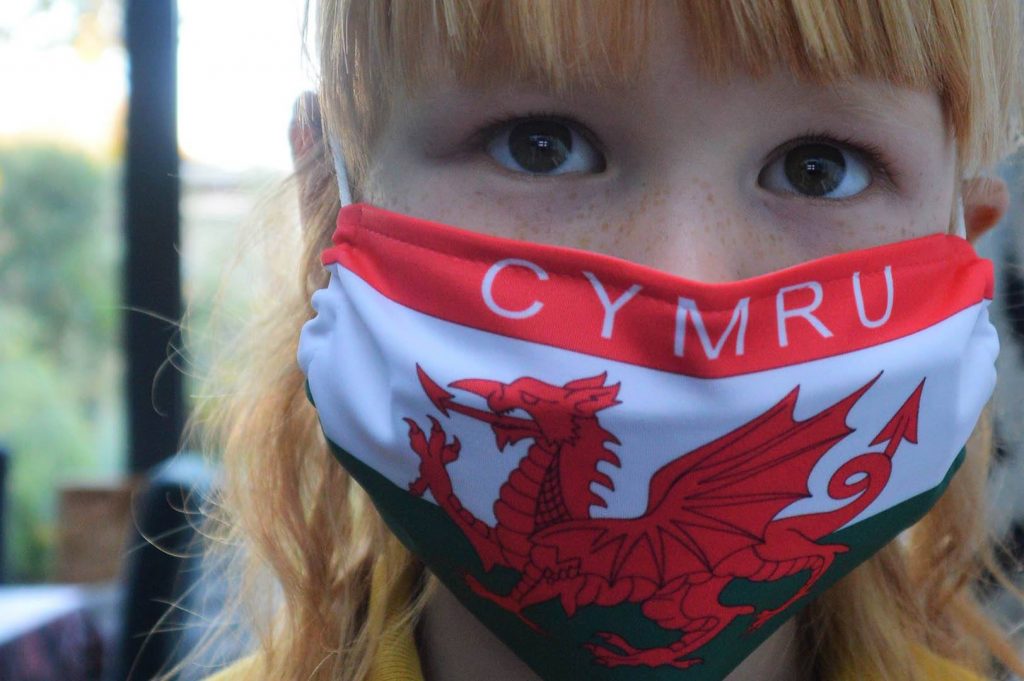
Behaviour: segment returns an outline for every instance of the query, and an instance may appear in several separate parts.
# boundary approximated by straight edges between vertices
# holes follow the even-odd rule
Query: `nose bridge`
[[[751,254],[761,249],[756,229],[752,229],[750,212],[734,183],[718,182],[697,172],[686,171],[664,176],[649,183],[635,209],[626,218],[632,225],[629,252],[622,255],[632,260],[680,276],[706,282],[729,281],[749,276]]]

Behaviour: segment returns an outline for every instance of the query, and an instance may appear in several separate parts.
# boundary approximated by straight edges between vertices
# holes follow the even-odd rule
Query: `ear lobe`
[[[323,153],[321,115],[317,96],[314,92],[306,91],[296,99],[289,128],[289,139],[293,164],[293,170],[298,192],[300,217],[303,224],[307,224],[307,218],[313,214],[313,208],[316,202],[317,169],[322,163],[317,157]]]
[[[967,239],[972,243],[996,225],[1006,214],[1009,204],[1009,193],[1005,181],[997,177],[975,177],[963,181],[962,191]]]
[[[316,94],[310,91],[306,91],[296,99],[289,128],[289,140],[294,168],[296,172],[300,172],[310,153],[321,140],[322,132],[320,110]]]

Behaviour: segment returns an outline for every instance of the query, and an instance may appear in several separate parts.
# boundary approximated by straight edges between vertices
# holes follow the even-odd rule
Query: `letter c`
[[[486,273],[482,283],[482,295],[485,303],[490,310],[500,316],[512,319],[524,319],[535,315],[543,308],[543,303],[536,300],[523,310],[512,310],[499,306],[494,299],[492,290],[495,279],[502,269],[511,266],[517,266],[527,268],[534,272],[538,279],[546,282],[549,278],[548,273],[537,265],[527,260],[515,258],[508,258],[493,264]]]

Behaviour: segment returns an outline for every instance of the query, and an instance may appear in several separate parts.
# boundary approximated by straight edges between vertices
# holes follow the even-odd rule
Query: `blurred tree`
[[[0,43],[14,40],[22,29],[32,21],[55,19],[50,29],[44,32],[46,43],[37,47],[46,47],[71,43],[87,53],[95,53],[96,49],[119,44],[120,22],[124,0],[30,0],[0,8]]]
[[[109,228],[106,235],[100,227],[102,213],[108,196],[107,181],[99,167],[84,155],[49,145],[34,144],[0,149],[0,236],[0,303],[32,307],[42,327],[38,340],[39,350],[54,357],[61,365],[71,366],[102,353],[114,339],[117,327],[116,290],[114,273],[108,269],[116,242]]]
[[[7,566],[8,578],[14,581],[34,581],[45,578],[49,570],[54,539],[55,483],[90,469],[93,439],[90,426],[75,400],[74,389],[63,377],[61,367],[45,354],[36,350],[33,340],[40,338],[39,325],[23,311],[12,307],[0,306],[0,365],[0,434],[11,453],[6,536],[8,543]]]
[[[103,451],[104,414],[112,413],[109,405],[119,399],[117,223],[112,214],[111,173],[81,154],[50,145],[34,144],[0,149],[0,330],[0,438],[11,447],[10,572],[15,579],[45,578],[53,536],[54,485],[67,477],[111,471],[112,452]]]

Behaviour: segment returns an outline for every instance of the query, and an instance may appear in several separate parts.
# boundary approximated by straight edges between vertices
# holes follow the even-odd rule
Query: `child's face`
[[[721,85],[702,78],[675,20],[667,17],[650,39],[645,70],[635,82],[556,97],[538,88],[497,81],[482,89],[467,89],[442,72],[417,91],[397,92],[393,112],[373,158],[365,200],[385,208],[501,236],[586,249],[613,255],[683,276],[712,282],[744,278],[831,254],[949,230],[954,198],[954,148],[937,95],[861,79],[835,88],[805,84],[781,70],[760,81],[738,76]],[[510,120],[510,124],[487,127],[496,120]]]

